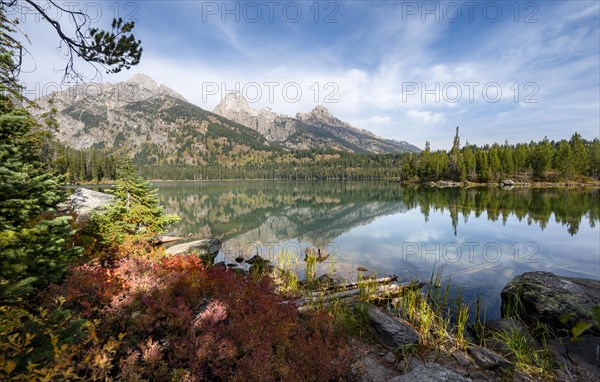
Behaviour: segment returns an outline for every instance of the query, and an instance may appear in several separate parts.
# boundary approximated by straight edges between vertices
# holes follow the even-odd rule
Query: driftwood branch
[[[421,283],[409,282],[411,283],[393,284],[388,284],[378,285],[371,289],[362,290],[359,288],[347,290],[339,292],[327,293],[324,291],[319,295],[312,295],[309,297],[297,300],[296,303],[300,310],[305,310],[316,304],[322,304],[326,306],[333,302],[341,300],[352,299],[360,297],[361,293],[366,291],[370,298],[383,298],[400,295],[405,289],[421,289],[426,283]]]
[[[392,276],[375,279],[365,279],[359,282],[349,282],[336,284],[327,286],[310,293],[310,295],[318,295],[329,291],[342,290],[355,289],[359,287],[359,285],[369,285],[388,284],[397,281],[398,276]]]

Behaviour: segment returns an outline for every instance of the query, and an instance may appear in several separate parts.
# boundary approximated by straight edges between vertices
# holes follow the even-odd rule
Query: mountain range
[[[295,118],[279,114],[268,108],[257,110],[250,107],[246,99],[238,92],[234,92],[225,96],[223,100],[216,106],[213,112],[257,131],[270,142],[278,144],[289,149],[306,149],[319,148],[332,149],[340,151],[377,153],[418,152],[418,148],[406,142],[387,139],[378,136],[367,130],[356,128],[332,115],[324,106],[318,105],[310,113],[297,113]]]
[[[199,165],[217,161],[223,164],[243,164],[249,161],[263,161],[291,150],[325,149],[339,151],[362,153],[382,153],[419,152],[418,148],[407,143],[381,138],[366,130],[357,129],[333,116],[324,106],[318,106],[308,113],[298,113],[295,118],[276,113],[268,108],[260,110],[252,109],[244,98],[235,93],[228,94],[211,113],[191,103],[175,91],[145,75],[137,74],[130,80],[119,83],[94,83],[82,84],[36,99],[39,108],[31,109],[31,113],[43,120],[43,114],[50,111],[59,126],[55,134],[60,142],[75,149],[98,148],[127,151],[141,163]]]

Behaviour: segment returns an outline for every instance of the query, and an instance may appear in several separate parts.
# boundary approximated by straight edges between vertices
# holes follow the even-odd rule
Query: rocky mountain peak
[[[153,79],[149,76],[144,74],[135,74],[132,78],[125,82],[128,84],[133,84],[138,86],[146,90],[158,92],[159,90],[159,84]]]
[[[212,112],[223,116],[238,123],[251,128],[258,132],[271,142],[277,142],[287,148],[298,149],[324,148],[338,150],[353,151],[386,152],[419,151],[417,148],[407,143],[384,139],[367,130],[357,128],[337,118],[324,105],[318,105],[311,111],[307,113],[297,113],[295,118],[280,114],[267,107],[260,110],[253,109],[239,92],[228,93]]]
[[[247,100],[243,97],[239,91],[235,91],[227,94],[215,108],[213,112],[220,114],[220,111],[231,111],[246,112],[252,115],[259,114],[256,110],[251,108]]]
[[[247,100],[242,96],[240,92],[233,92],[227,94],[215,108],[212,113],[220,115],[257,131],[269,141],[285,139],[290,133],[289,129],[280,126],[276,128],[275,121],[283,116],[273,111],[270,107],[266,107],[260,110],[253,109],[249,104]]]
[[[295,118],[308,124],[323,125],[335,126],[346,127],[351,127],[350,125],[340,120],[333,115],[325,106],[321,105],[317,105],[311,112],[307,113],[298,113]]]
[[[318,105],[309,113],[316,116],[326,117],[324,118],[330,118],[334,116],[331,113],[325,106],[321,105]]]
[[[57,134],[57,138],[71,147],[82,148],[98,145],[106,147],[120,147],[127,144],[137,148],[148,142],[166,148],[175,149],[179,143],[170,140],[168,131],[175,129],[169,120],[157,120],[157,115],[167,113],[180,103],[176,99],[185,101],[184,97],[144,74],[137,74],[127,81],[114,84],[108,83],[84,83],[60,92],[36,99],[42,110],[56,109],[61,130]],[[242,125],[257,132],[268,141],[288,149],[307,149],[320,148],[356,152],[386,152],[419,151],[417,148],[406,143],[383,139],[366,130],[359,130],[335,117],[321,104],[308,113],[298,114],[296,118],[277,113],[268,107],[256,110],[240,92],[233,92],[226,95],[212,112],[237,123],[230,128],[237,129]],[[214,119],[214,115],[207,116],[199,109],[198,130],[206,129],[205,122]],[[41,119],[41,111],[32,113]]]
[[[130,98],[130,101],[144,99],[155,96],[168,95],[172,97],[187,101],[183,96],[170,88],[162,84],[159,85],[154,79],[147,75],[143,74],[135,74],[131,79],[120,84],[114,85],[121,89],[121,95]]]

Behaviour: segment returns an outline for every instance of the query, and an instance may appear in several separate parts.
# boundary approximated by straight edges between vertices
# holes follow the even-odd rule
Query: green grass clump
[[[366,311],[356,308],[345,303],[340,300],[338,300],[327,306],[327,309],[334,318],[334,321],[337,327],[352,336],[358,337],[360,338],[365,336],[367,332],[368,322],[368,316]]]
[[[504,350],[501,353],[515,363],[516,368],[531,375],[548,376],[552,375],[553,361],[551,350],[547,347],[547,340],[543,338],[541,346],[537,345],[532,339],[529,333],[525,333],[517,328],[511,328],[507,330],[494,332],[492,338],[501,343]],[[545,331],[544,327],[536,327],[534,331]]]
[[[299,273],[299,262],[297,257],[291,251],[284,251],[277,254],[276,258],[276,262],[278,270],[278,275],[280,279],[281,285],[278,286],[279,290],[284,292],[299,293],[300,289],[300,285],[298,273]]]
[[[522,324],[526,331],[520,330],[517,326],[504,331],[497,331],[491,334],[492,339],[496,340],[502,344],[504,349],[503,355],[512,360],[517,368],[529,374],[547,377],[551,375],[553,367],[553,359],[552,354],[548,346],[548,341],[551,336],[551,332],[546,325],[536,320],[532,324],[527,322],[531,320],[526,320],[525,308],[522,299],[522,286],[519,285],[514,294],[510,295],[504,307],[503,315],[507,318],[511,318]]]

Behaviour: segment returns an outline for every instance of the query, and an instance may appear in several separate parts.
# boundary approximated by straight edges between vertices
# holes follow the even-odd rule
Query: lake
[[[320,273],[333,270],[342,277],[355,280],[360,266],[364,275],[398,275],[401,280],[429,280],[433,270],[442,270],[444,282],[448,282],[472,301],[480,295],[486,305],[488,318],[497,318],[500,313],[500,291],[515,275],[531,271],[549,271],[560,275],[598,279],[600,274],[600,192],[596,189],[566,189],[436,188],[402,185],[391,182],[245,182],[156,182],[160,197],[168,212],[178,214],[182,219],[170,233],[195,238],[217,237],[223,241],[223,248],[217,261],[233,262],[238,255],[248,258],[257,253],[276,262],[278,254],[283,252],[298,259],[298,270],[303,270],[304,248],[309,247],[326,248],[332,256],[319,266]]]

